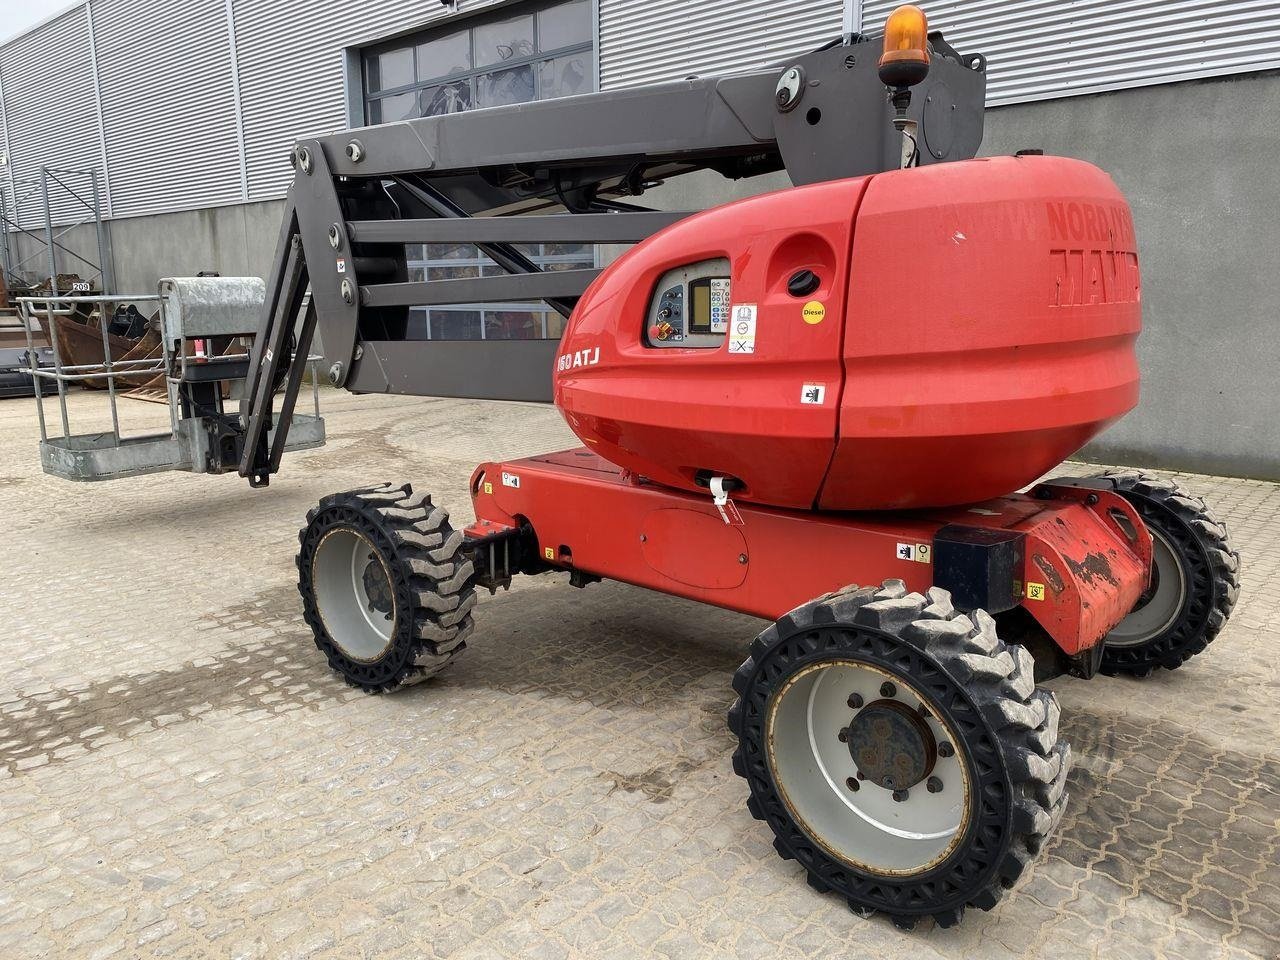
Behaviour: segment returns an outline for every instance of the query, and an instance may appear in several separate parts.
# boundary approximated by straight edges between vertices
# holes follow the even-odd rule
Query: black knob
[[[788,292],[795,297],[803,297],[808,296],[815,292],[821,284],[821,280],[813,271],[806,269],[793,274],[788,283]]]

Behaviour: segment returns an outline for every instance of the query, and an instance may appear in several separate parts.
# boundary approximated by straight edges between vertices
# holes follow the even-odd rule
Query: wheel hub
[[[1151,584],[1127,617],[1106,636],[1105,641],[1109,647],[1124,647],[1139,646],[1161,635],[1176,623],[1186,600],[1189,588],[1189,579],[1178,558],[1178,554],[1169,539],[1160,531],[1152,527],[1153,559]]]
[[[887,698],[875,701],[857,712],[848,728],[847,744],[860,778],[888,790],[906,790],[925,780],[932,771],[937,759],[937,742],[928,725],[918,712],[903,702]]]
[[[362,578],[364,588],[368,601],[369,610],[389,616],[392,610],[392,597],[390,583],[385,570],[375,555],[370,554],[369,560],[363,571]]]

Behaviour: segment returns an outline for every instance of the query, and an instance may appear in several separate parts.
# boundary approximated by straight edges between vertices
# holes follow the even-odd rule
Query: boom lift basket
[[[197,278],[162,279],[153,295],[65,295],[17,298],[27,332],[29,356],[36,357],[30,330],[47,325],[53,352],[53,368],[32,364],[28,373],[46,388],[36,393],[42,467],[47,474],[75,481],[108,480],[168,471],[222,473],[224,457],[218,446],[239,433],[239,413],[224,411],[224,400],[240,403],[249,363],[249,350],[258,331],[265,287],[259,278]],[[160,343],[141,357],[114,357],[106,320],[107,306],[132,304],[157,313],[152,325]],[[156,385],[169,411],[168,431],[126,435],[121,426],[118,401],[142,381]],[[77,323],[70,316],[78,309],[97,314],[97,329],[102,341],[102,360],[82,364],[64,355],[54,328],[59,323]],[[68,387],[104,384],[111,425],[110,431],[72,433],[68,406]],[[286,450],[321,447],[325,440],[324,420],[320,415],[315,356],[307,356],[312,385],[313,413],[293,415]],[[51,427],[42,396],[56,391],[61,433]]]

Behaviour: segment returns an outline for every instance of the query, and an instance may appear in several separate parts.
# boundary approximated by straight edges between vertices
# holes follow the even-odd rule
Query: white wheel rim
[[[1162,532],[1149,527],[1153,540],[1153,575],[1159,579],[1154,593],[1131,613],[1104,638],[1106,645],[1114,647],[1129,647],[1143,644],[1167,631],[1178,619],[1187,595],[1187,576],[1170,542]]]
[[[970,812],[970,783],[963,745],[933,708],[904,679],[862,662],[839,660],[814,664],[793,676],[773,695],[767,708],[766,737],[768,763],[783,802],[800,828],[834,858],[867,872],[897,876],[921,873],[946,859],[961,840]],[[846,743],[839,739],[840,730],[847,727],[858,711],[848,706],[851,693],[860,696],[865,706],[883,699],[881,687],[886,681],[895,685],[894,699],[916,710],[924,702],[928,713],[921,716],[937,742],[954,746],[953,756],[938,755],[928,775],[940,779],[943,789],[933,794],[927,788],[927,778],[909,787],[906,800],[894,801],[894,792],[866,780],[858,780],[858,769]],[[860,784],[855,791],[848,784],[850,777]]]
[[[369,663],[381,658],[390,647],[395,623],[396,603],[385,561],[365,536],[349,528],[337,528],[327,532],[317,545],[312,562],[312,588],[316,606],[329,638],[350,659]],[[366,583],[366,574],[383,578],[390,597],[390,611],[385,613],[374,608]]]

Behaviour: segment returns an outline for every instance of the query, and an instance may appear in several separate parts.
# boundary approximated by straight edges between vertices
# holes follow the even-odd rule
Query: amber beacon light
[[[923,81],[929,73],[930,61],[927,44],[928,22],[926,14],[920,7],[908,4],[898,7],[889,17],[886,23],[883,54],[879,62],[879,76],[886,86],[897,88],[910,87]]]

